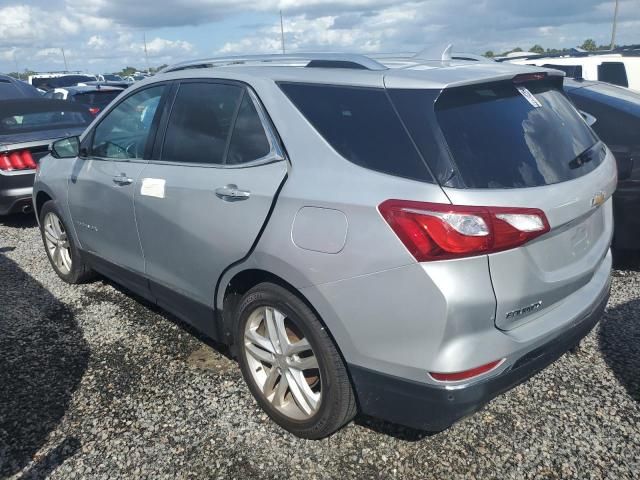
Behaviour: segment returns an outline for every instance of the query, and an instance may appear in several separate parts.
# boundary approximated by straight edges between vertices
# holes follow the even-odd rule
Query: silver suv
[[[359,412],[416,428],[438,431],[478,409],[496,395],[524,381],[578,343],[600,319],[610,289],[612,219],[611,196],[616,184],[615,160],[563,94],[560,72],[523,66],[451,60],[400,59],[328,54],[216,59],[179,64],[126,90],[78,137],[55,142],[52,155],[42,160],[34,186],[34,201],[47,254],[55,271],[66,283],[84,282],[97,271],[172,313],[219,342],[229,345],[258,404],[281,426],[300,437],[321,438],[337,430]]]

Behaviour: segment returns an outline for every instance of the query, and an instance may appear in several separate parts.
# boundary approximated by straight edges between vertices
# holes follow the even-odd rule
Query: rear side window
[[[624,63],[620,62],[604,62],[598,66],[598,79],[601,81],[606,82],[625,87],[628,87],[628,82],[627,75]]]
[[[232,125],[243,91],[241,87],[233,85],[209,83],[185,83],[180,85],[170,115],[162,151],[162,160],[188,163],[223,164],[225,151]]]
[[[228,151],[226,162],[228,164],[234,165],[246,163],[265,157],[270,151],[270,145],[259,116],[249,94],[245,93],[236,120]]]
[[[362,167],[397,176],[423,181],[434,182],[425,164],[416,150],[383,89],[288,83],[279,83],[280,87],[293,103],[313,126],[338,153],[348,160]]]
[[[435,104],[436,116],[454,161],[467,187],[474,188],[502,188],[533,187],[567,181],[581,176],[595,169],[602,162],[602,156],[587,154],[599,140],[564,95],[544,81],[536,81],[516,86],[511,82],[499,82],[474,86],[445,89]]]
[[[0,80],[0,100],[5,99],[15,98],[19,98],[23,97],[22,93],[10,82],[4,80]]]

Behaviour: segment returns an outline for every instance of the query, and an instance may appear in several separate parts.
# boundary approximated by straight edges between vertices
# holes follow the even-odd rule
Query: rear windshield
[[[417,152],[386,94],[385,90],[380,88],[362,88],[313,84],[279,83],[280,87],[293,103],[313,126],[338,153],[348,160],[362,167],[401,177],[430,182],[434,181],[425,163]]]
[[[106,106],[122,92],[119,91],[97,91],[93,92],[79,93],[73,95],[73,100],[88,106],[88,107],[92,107],[96,106],[102,109]]]
[[[0,114],[0,135],[11,134],[62,128],[76,128],[88,125],[92,119],[88,113],[59,109],[56,110],[32,112],[17,114]]]
[[[564,95],[544,81],[536,81],[518,85],[509,81],[466,87],[446,89],[435,104],[436,117],[454,161],[465,185],[471,188],[504,188],[533,187],[567,181],[581,176],[595,169],[602,162],[602,155],[586,155],[599,140]]]

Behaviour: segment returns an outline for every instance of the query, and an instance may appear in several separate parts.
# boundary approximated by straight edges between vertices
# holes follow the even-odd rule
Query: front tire
[[[60,214],[54,201],[50,200],[45,203],[41,209],[39,218],[41,234],[47,255],[52,266],[57,275],[65,282],[71,284],[83,283],[91,279],[94,275],[90,268],[85,263],[75,243],[72,235],[68,233],[69,231]]]
[[[317,439],[331,435],[356,415],[356,402],[344,363],[327,331],[310,308],[299,298],[283,287],[270,283],[261,283],[245,294],[238,307],[235,337],[238,344],[239,362],[244,378],[257,402],[276,423],[290,432],[302,438]]]

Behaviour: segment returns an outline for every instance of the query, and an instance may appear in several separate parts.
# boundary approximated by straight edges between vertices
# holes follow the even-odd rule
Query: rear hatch
[[[446,193],[454,205],[498,207],[535,208],[543,211],[551,228],[549,232],[520,247],[487,255],[497,304],[495,321],[498,328],[508,330],[544,314],[576,293],[591,280],[607,253],[612,233],[611,195],[616,185],[615,163],[609,152],[562,93],[561,82],[542,73],[521,75],[507,80],[449,88],[436,93],[428,90],[407,90],[389,91],[415,142],[429,160]],[[436,140],[446,146],[446,158],[425,151],[428,147],[420,145],[419,131],[427,122],[436,133]],[[417,109],[430,109],[431,113],[420,116]]]

